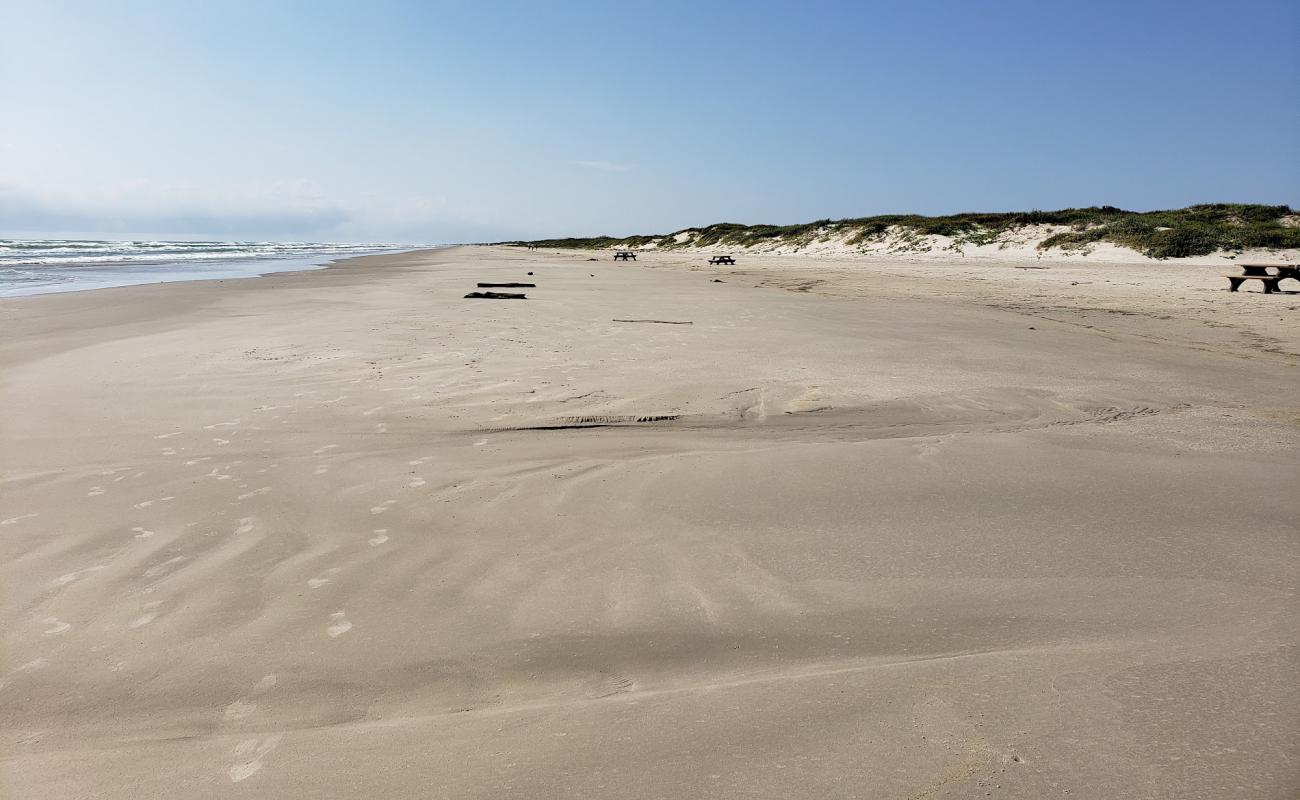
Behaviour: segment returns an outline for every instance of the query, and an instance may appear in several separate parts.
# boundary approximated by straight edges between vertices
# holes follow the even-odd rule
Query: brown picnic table
[[[1236,292],[1244,282],[1254,280],[1260,282],[1264,293],[1274,293],[1278,291],[1278,283],[1282,280],[1288,278],[1300,281],[1300,265],[1272,264],[1240,264],[1242,272],[1238,274],[1232,274],[1226,275],[1230,283],[1230,291]]]

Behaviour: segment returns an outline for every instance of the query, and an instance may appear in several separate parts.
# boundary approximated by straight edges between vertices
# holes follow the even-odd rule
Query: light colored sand
[[[1226,294],[1216,268],[1088,265],[1031,272],[1007,264],[857,265],[832,260],[745,258],[736,270],[698,271],[699,259],[657,253],[634,265],[584,261],[589,255],[462,249],[355,261],[323,272],[6,300],[0,348],[0,611],[0,790],[15,798],[690,797],[1293,797],[1300,780],[1296,645],[1297,298]],[[525,303],[460,300],[477,280],[522,280],[531,269],[539,286]],[[614,318],[692,321],[693,325],[615,324]]]

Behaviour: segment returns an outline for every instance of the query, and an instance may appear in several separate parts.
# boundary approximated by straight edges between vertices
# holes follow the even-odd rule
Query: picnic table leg
[[[1239,287],[1244,281],[1242,278],[1236,277],[1229,277],[1230,285],[1230,291],[1234,292],[1238,291]]]

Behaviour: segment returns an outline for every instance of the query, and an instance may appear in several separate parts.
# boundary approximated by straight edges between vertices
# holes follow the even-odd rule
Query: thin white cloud
[[[8,182],[0,175],[0,236],[104,235],[114,237],[143,235],[239,239],[285,238],[321,241],[390,241],[423,242],[487,241],[510,238],[513,226],[500,225],[483,209],[441,196],[396,194],[369,191],[335,198],[312,180],[296,179],[209,188],[136,179],[56,191]]]
[[[610,172],[626,172],[632,169],[631,165],[615,162],[596,160],[577,160],[571,163],[587,168]]]
[[[71,230],[91,232],[151,231],[228,236],[242,233],[296,235],[324,234],[351,220],[355,213],[327,199],[311,181],[279,181],[241,187],[222,193],[209,193],[183,184],[163,184],[141,179],[60,192],[0,182],[0,228],[7,230],[57,233]]]

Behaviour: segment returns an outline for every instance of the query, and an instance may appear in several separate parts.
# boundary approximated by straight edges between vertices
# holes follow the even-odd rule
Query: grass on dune
[[[716,247],[746,248],[773,243],[802,246],[818,239],[842,238],[849,245],[865,244],[891,236],[918,242],[925,236],[948,236],[956,246],[998,243],[1002,236],[1032,225],[1061,227],[1038,244],[1039,249],[1083,249],[1100,242],[1110,242],[1158,259],[1204,255],[1218,251],[1300,248],[1300,227],[1283,222],[1296,214],[1286,205],[1206,204],[1171,210],[1135,212],[1108,206],[1008,213],[964,213],[944,216],[890,215],[813,222],[784,226],[720,223],[701,228],[689,228],[664,236],[599,237],[507,242],[501,244],[577,249],[640,248],[656,242],[659,248]]]

